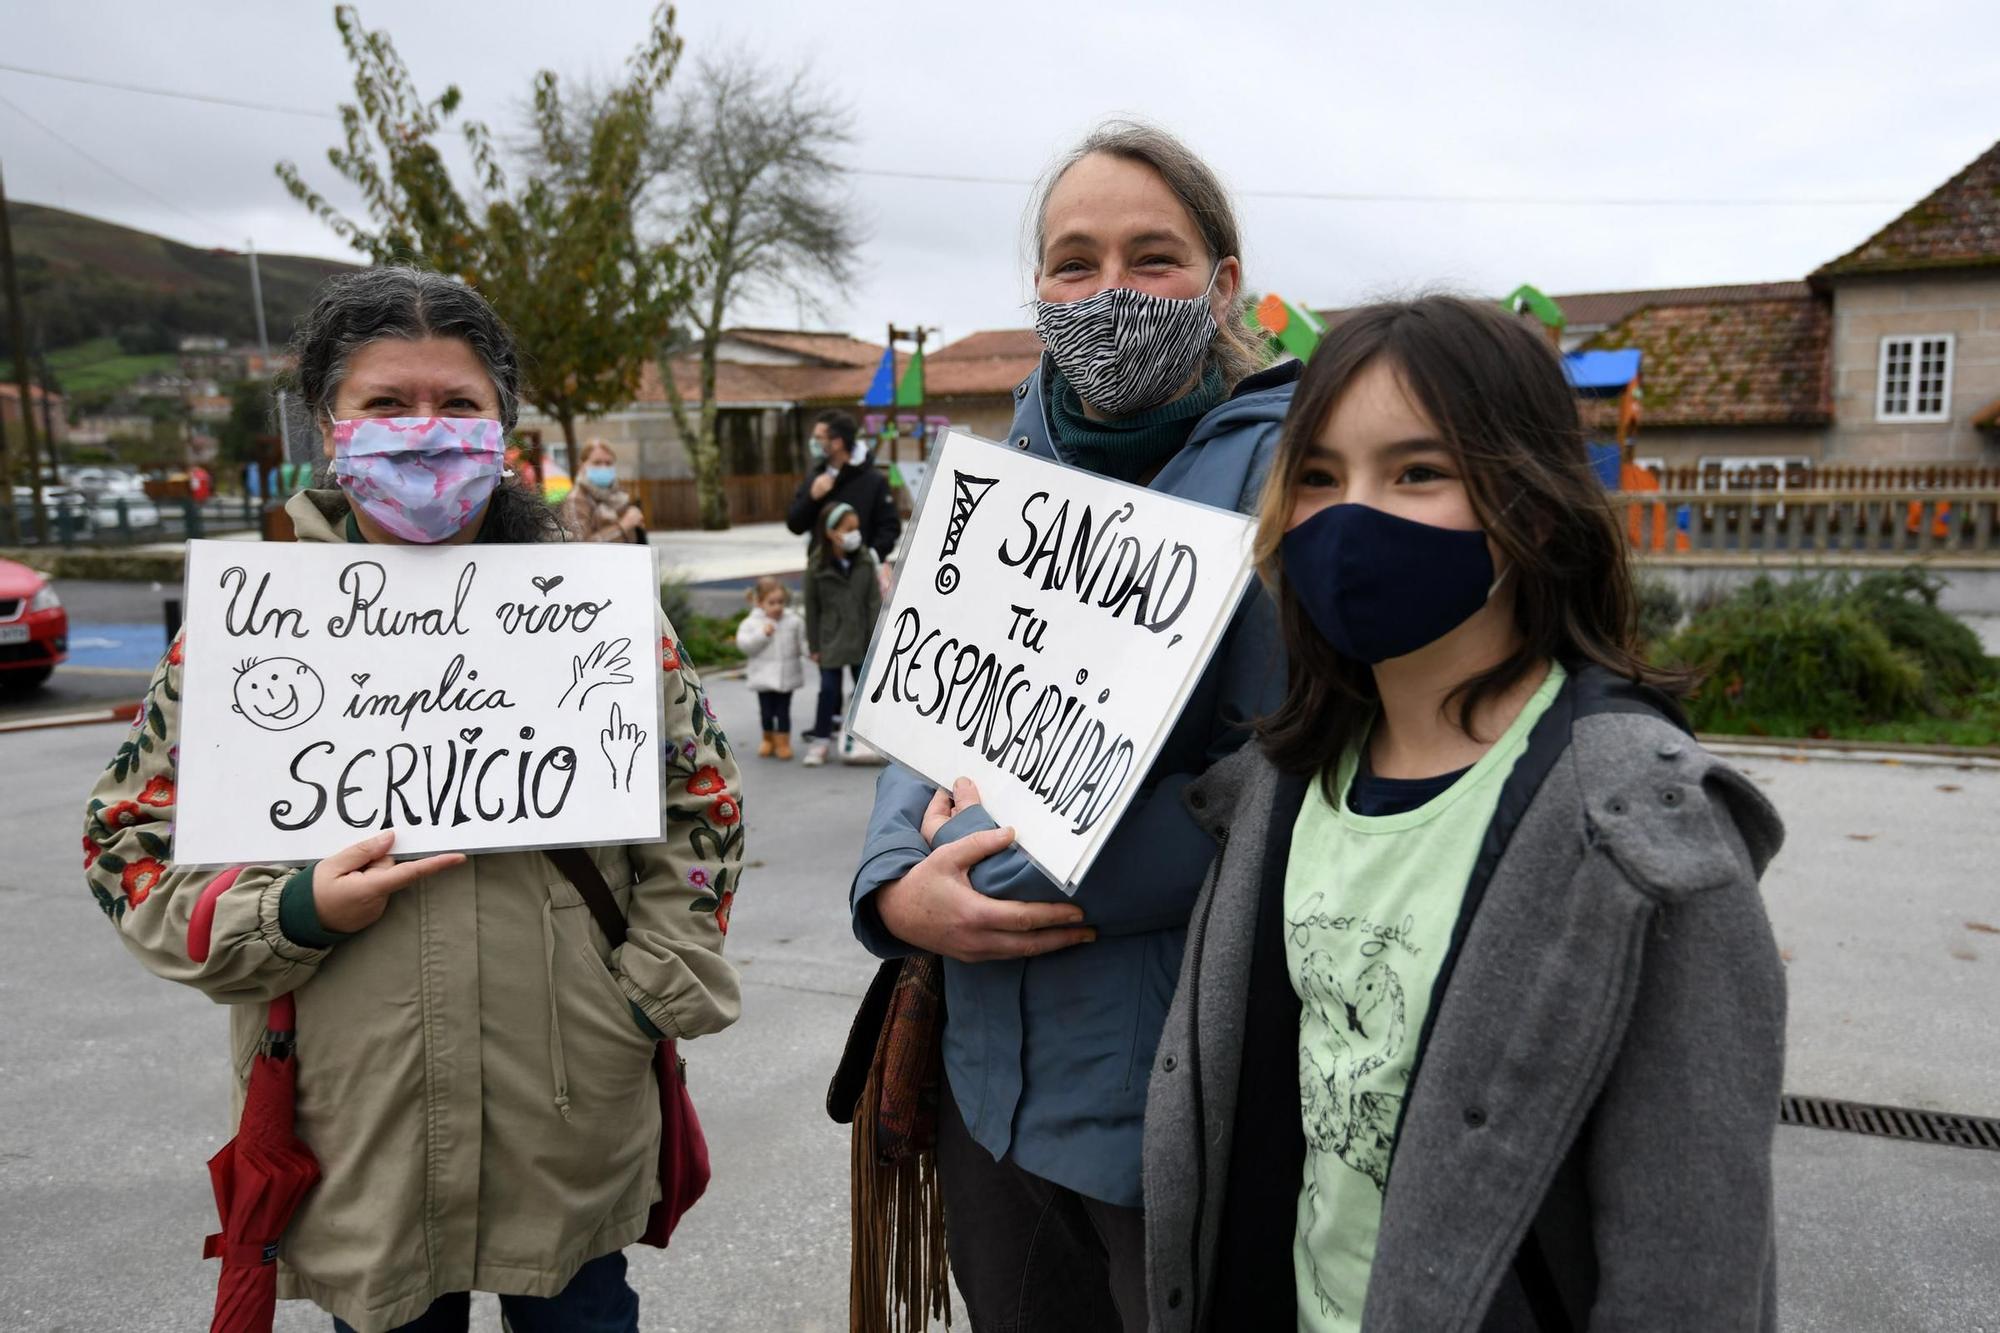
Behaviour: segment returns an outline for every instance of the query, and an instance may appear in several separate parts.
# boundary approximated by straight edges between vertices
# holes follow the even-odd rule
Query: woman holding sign
[[[496,1291],[515,1329],[637,1329],[637,1296],[626,1283],[623,1248],[645,1232],[657,1186],[661,1117],[653,1067],[657,1041],[716,1032],[738,1016],[738,981],[721,952],[742,852],[735,766],[690,670],[669,637],[659,683],[668,730],[667,841],[551,853],[514,851],[393,861],[394,832],[381,832],[315,864],[192,869],[172,863],[184,653],[225,652],[227,645],[176,642],[157,671],[136,727],[91,796],[83,841],[88,884],[128,947],[152,970],[231,1006],[234,1067],[241,1075],[264,1030],[266,1002],[288,995],[296,1004],[297,1129],[323,1173],[283,1234],[278,1294],[318,1302],[342,1329],[465,1328],[468,1290]],[[516,422],[520,370],[512,335],[473,289],[434,273],[384,267],[331,280],[294,342],[299,393],[318,424],[334,485],[297,494],[286,506],[300,541],[356,544],[541,542],[563,539],[547,506],[503,477],[501,440]],[[577,881],[595,873],[610,888],[627,937],[612,949]]]
[[[1323,341],[1300,382],[1260,516],[1259,569],[1276,596],[1290,666],[1287,690],[1261,740],[1194,785],[1187,800],[1222,847],[1153,1069],[1145,1148],[1152,1309],[1159,1329],[1775,1329],[1771,1152],[1783,1061],[1785,984],[1757,880],[1783,838],[1778,817],[1751,783],[1695,743],[1668,692],[1678,683],[1639,657],[1625,537],[1587,460],[1570,385],[1544,339],[1494,305],[1437,297],[1352,311]]]
[[[1254,593],[1240,609],[1138,793],[1071,901],[992,825],[968,782],[953,797],[898,767],[884,773],[851,898],[856,936],[881,958],[928,950],[945,958],[944,1096],[937,1151],[952,1271],[978,1329],[1146,1328],[1140,1151],[1145,1079],[1173,990],[1191,907],[1215,846],[1181,804],[1187,785],[1246,739],[1248,722],[1278,701],[1282,678],[1269,602]],[[1232,206],[1212,171],[1172,136],[1145,126],[1114,122],[1095,132],[1051,171],[1035,212],[1037,325],[1047,353],[1018,391],[1012,447],[1209,505],[1246,512],[1255,503],[1298,370],[1296,362],[1261,373],[1240,321],[1241,245]],[[1007,607],[996,606],[995,640],[1005,637]]]

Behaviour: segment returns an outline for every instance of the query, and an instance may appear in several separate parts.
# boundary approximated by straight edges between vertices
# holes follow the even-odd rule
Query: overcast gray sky
[[[780,66],[804,63],[856,108],[855,168],[1027,179],[1104,115],[1141,114],[1185,136],[1240,194],[1249,285],[1321,307],[1431,284],[1499,294],[1526,280],[1554,292],[1795,278],[1853,245],[2000,138],[2000,4],[1982,0],[1873,4],[1678,3],[1674,5],[1253,3],[1171,0],[1140,6],[1022,0],[1007,5],[731,0],[680,7],[689,56],[747,45]],[[10,196],[76,210],[199,244],[355,257],[283,192],[271,164],[289,156],[336,200],[352,199],[324,160],[336,123],[88,88],[0,70],[0,159]],[[67,1],[8,6],[1,62],[30,68],[331,111],[352,87],[327,5],[261,0]],[[1020,225],[1026,187],[854,176],[849,203],[871,237],[851,291],[828,294],[832,326],[878,339],[887,320],[941,326],[946,337],[1027,323]],[[483,1],[367,0],[363,22],[387,28],[427,96],[457,82],[471,115],[508,129],[535,71],[608,76],[640,37],[650,8],[639,0]],[[1365,202],[1261,197],[1260,191],[1549,199],[1835,200],[1802,207],[1516,202]],[[797,323],[787,302],[740,312],[740,322]]]

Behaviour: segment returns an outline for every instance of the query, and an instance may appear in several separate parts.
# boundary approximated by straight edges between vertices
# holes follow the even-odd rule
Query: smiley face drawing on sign
[[[303,724],[317,714],[324,701],[324,685],[314,668],[293,657],[249,658],[238,668],[232,709],[263,730],[286,731]]]

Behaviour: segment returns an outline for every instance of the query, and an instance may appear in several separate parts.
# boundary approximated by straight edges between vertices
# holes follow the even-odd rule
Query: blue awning
[[[1564,370],[1572,385],[1580,394],[1608,396],[1622,392],[1640,373],[1641,353],[1639,349],[1620,349],[1573,352],[1563,355]]]

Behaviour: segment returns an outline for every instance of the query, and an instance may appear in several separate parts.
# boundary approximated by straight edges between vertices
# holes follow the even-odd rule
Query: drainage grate
[[[2000,1120],[1974,1115],[1930,1111],[1796,1095],[1782,1096],[1780,1123],[1910,1141],[2000,1151]]]

